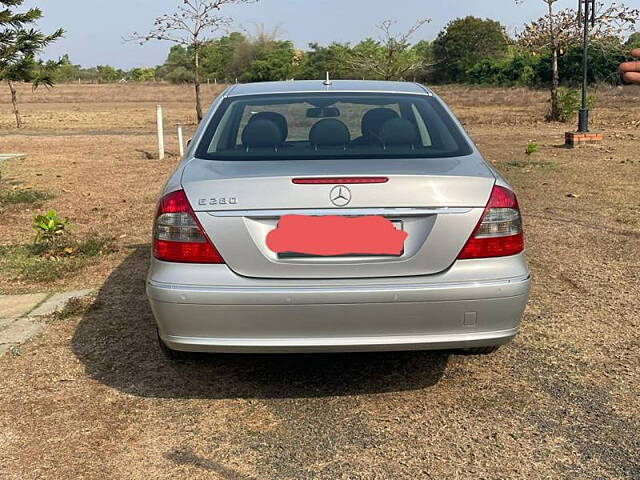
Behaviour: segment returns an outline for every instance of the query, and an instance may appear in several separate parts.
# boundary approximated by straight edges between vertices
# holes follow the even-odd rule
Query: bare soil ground
[[[190,364],[173,364],[164,359],[156,346],[153,320],[143,293],[149,233],[155,195],[177,159],[161,162],[145,158],[154,148],[153,128],[156,102],[165,104],[167,129],[179,120],[194,128],[189,87],[120,85],[116,86],[60,86],[50,92],[20,91],[28,128],[19,132],[13,130],[9,103],[0,103],[0,150],[28,153],[27,161],[10,161],[1,166],[4,182],[56,193],[39,208],[53,207],[73,220],[78,232],[110,232],[119,250],[74,276],[44,285],[0,277],[1,292],[99,287],[94,305],[51,323],[42,336],[23,346],[19,355],[0,357],[0,478],[76,478],[367,479],[413,478],[640,479],[640,302],[637,291],[640,284],[640,88],[601,90],[593,126],[605,132],[605,144],[571,151],[561,148],[565,126],[541,122],[546,106],[545,92],[447,87],[437,89],[452,106],[482,150],[516,187],[525,216],[528,253],[535,282],[520,334],[514,343],[487,357],[459,356],[449,352],[294,356],[205,356]],[[0,245],[29,242],[35,207],[3,206]],[[540,151],[528,160],[523,153],[528,140],[538,141]]]

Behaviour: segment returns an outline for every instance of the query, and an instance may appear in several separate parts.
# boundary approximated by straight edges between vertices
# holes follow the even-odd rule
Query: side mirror
[[[187,147],[189,147],[193,139],[194,138],[189,138],[186,143]]]

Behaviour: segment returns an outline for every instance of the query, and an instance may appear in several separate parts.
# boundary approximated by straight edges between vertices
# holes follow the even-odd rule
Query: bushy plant
[[[57,238],[65,234],[70,226],[69,220],[66,218],[63,219],[58,216],[56,210],[50,210],[45,214],[34,216],[34,222],[33,226],[37,233],[34,243],[48,242],[52,242]]]
[[[566,87],[561,87],[558,92],[558,97],[559,119],[562,122],[566,122],[575,117],[581,107],[581,92],[577,89]],[[592,94],[588,96],[587,106],[590,110],[595,105],[596,99],[595,95]]]
[[[504,59],[482,59],[467,71],[467,79],[469,83],[485,85],[500,86],[533,86],[540,82],[536,72],[537,66],[540,61],[539,57],[525,54],[517,54],[512,57]]]

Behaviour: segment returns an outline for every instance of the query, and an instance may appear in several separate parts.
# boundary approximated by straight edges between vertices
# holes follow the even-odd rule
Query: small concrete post
[[[164,142],[163,119],[162,105],[157,105],[157,127],[158,145],[159,159],[162,160],[165,158]]]
[[[181,124],[177,124],[178,132],[178,137],[179,149],[180,157],[184,157],[184,151],[183,132],[183,128]]]

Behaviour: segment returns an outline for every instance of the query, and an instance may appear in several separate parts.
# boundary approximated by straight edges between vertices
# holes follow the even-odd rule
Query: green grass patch
[[[52,199],[54,195],[48,192],[30,189],[18,190],[0,191],[0,205],[36,204]]]
[[[45,243],[25,245],[0,246],[0,273],[10,278],[14,278],[36,283],[48,282],[68,276],[76,272],[95,261],[97,257],[110,254],[115,251],[111,238],[94,235],[90,235],[81,239],[67,238],[64,243],[54,244]]]

